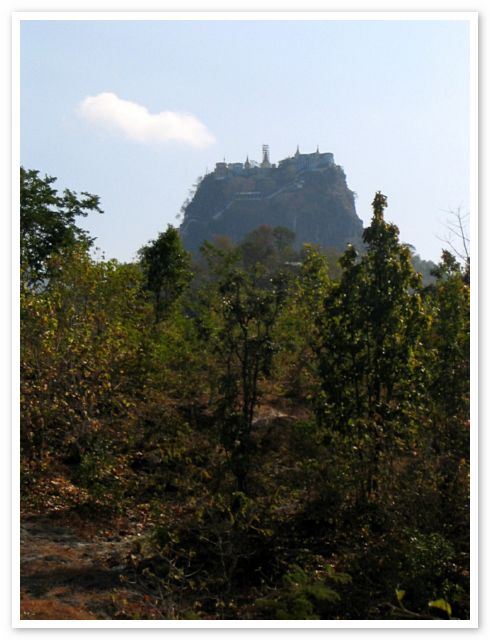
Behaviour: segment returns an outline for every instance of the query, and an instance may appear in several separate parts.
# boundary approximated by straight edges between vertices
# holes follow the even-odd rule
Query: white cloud
[[[215,141],[214,137],[208,130],[197,118],[190,114],[170,111],[165,111],[155,114],[150,113],[146,107],[133,102],[122,99],[112,92],[105,92],[84,99],[79,108],[79,114],[87,121],[124,134],[127,138],[143,143],[164,143],[170,141],[178,141],[196,147],[207,147]]]

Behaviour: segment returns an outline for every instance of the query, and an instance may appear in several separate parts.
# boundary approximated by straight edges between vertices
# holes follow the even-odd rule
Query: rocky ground
[[[49,463],[45,467],[43,473],[31,473],[27,467],[23,474],[24,482],[21,494],[20,586],[21,620],[52,620],[173,619],[182,608],[176,610],[173,602],[145,578],[141,563],[141,547],[152,528],[150,504],[129,505],[99,504],[83,489],[71,482],[69,467]],[[276,408],[264,406],[258,414],[255,427],[263,439],[275,437],[274,427],[290,417]],[[188,611],[193,612],[193,601],[186,604]]]
[[[53,498],[44,512],[23,510],[21,519],[20,564],[20,583],[21,619],[34,620],[159,619],[161,615],[131,569],[131,554],[146,529],[143,514],[104,519],[96,512],[87,513],[78,506],[60,509]],[[62,487],[61,496],[62,500],[66,498],[66,487]]]

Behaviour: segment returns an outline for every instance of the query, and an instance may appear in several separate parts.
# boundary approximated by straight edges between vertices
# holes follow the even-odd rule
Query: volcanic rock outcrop
[[[345,173],[339,165],[335,164],[333,154],[316,152],[303,155],[297,150],[294,156],[283,159],[276,165],[270,163],[268,146],[264,144],[262,163],[257,163],[248,159],[243,163],[233,163],[219,162],[213,171],[200,180],[192,199],[184,206],[184,216],[180,231],[184,246],[195,253],[206,240],[211,241],[219,236],[226,236],[235,241],[239,241],[248,233],[261,225],[282,226],[295,232],[297,248],[306,242],[341,250],[350,242],[360,246],[363,227],[362,222],[356,213],[353,193],[347,186]]]

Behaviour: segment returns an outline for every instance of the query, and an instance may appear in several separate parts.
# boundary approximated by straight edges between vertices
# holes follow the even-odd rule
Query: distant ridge
[[[360,245],[363,225],[355,210],[354,194],[347,186],[345,173],[341,167],[335,164],[333,154],[317,152],[302,154],[298,147],[294,155],[279,161],[277,165],[270,162],[268,145],[263,145],[261,162],[250,161],[247,155],[245,162],[217,162],[213,172],[200,179],[192,200],[185,204],[180,232],[184,246],[195,253],[206,240],[211,241],[218,236],[226,236],[235,241],[239,241],[249,232],[261,225],[284,226],[296,233],[296,247],[307,242],[341,250],[350,242]]]

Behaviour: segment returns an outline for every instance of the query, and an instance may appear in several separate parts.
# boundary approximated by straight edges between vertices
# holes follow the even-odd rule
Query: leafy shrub
[[[299,566],[293,565],[283,578],[281,587],[273,592],[267,597],[259,599],[256,604],[261,615],[275,619],[294,619],[299,620],[326,619],[331,618],[335,611],[335,605],[342,599],[339,594],[330,584],[349,584],[352,580],[348,574],[336,572],[330,564],[324,571],[307,572]]]

